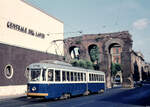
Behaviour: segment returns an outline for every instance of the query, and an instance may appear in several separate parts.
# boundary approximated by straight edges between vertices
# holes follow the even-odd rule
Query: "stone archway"
[[[116,38],[111,38],[107,40],[104,45],[104,57],[107,59],[104,59],[108,61],[103,63],[108,66],[106,66],[105,70],[107,70],[106,75],[106,84],[108,88],[111,88],[112,86],[112,81],[113,81],[111,73],[111,66],[114,58],[112,57],[117,57],[113,54],[112,50],[113,51],[112,49],[116,49],[116,47],[119,47],[120,49],[119,57],[121,61],[121,55],[122,49],[124,45],[124,44],[123,40]]]
[[[110,58],[111,64],[111,82],[113,83],[113,87],[115,85],[121,85],[118,83],[122,83],[120,82],[116,82],[116,79],[119,79],[117,78],[118,74],[122,74],[121,69],[121,56],[122,48],[120,44],[116,43],[112,43],[109,47],[109,53],[111,60]],[[118,76],[120,77],[120,80],[122,80],[122,75]]]
[[[95,44],[96,45],[99,47],[100,53],[100,62],[99,66],[100,66],[99,70],[104,71],[106,75],[106,86],[107,88],[111,88],[112,87],[111,80],[111,67],[112,57],[110,51],[113,46],[115,46],[119,45],[120,48],[121,46],[121,52],[120,57],[121,61],[120,62],[122,66],[122,71],[123,87],[128,87],[128,88],[133,86],[133,81],[131,65],[131,60],[132,42],[131,35],[126,31],[122,31],[124,32],[120,32],[101,34],[87,34],[77,37],[67,38],[69,39],[64,40],[64,42],[66,45],[65,49],[68,51],[64,51],[68,53],[65,54],[67,54],[70,52],[66,49],[70,49],[70,47],[75,46],[81,47],[80,48],[80,59],[86,59],[90,60],[89,52],[89,48],[90,44],[91,46]],[[69,54],[68,56],[67,55],[68,59],[70,58]]]
[[[133,79],[132,75],[131,62],[131,53],[132,45],[132,41],[129,37],[128,40],[129,38],[128,42],[125,40],[117,38],[111,38],[105,42],[104,47],[104,54],[105,60],[107,60],[106,62],[102,62],[106,65],[105,68],[106,66],[105,70],[107,70],[106,75],[106,79],[107,87],[110,88],[112,87],[111,78],[111,69],[112,57],[110,51],[111,51],[111,47],[116,45],[120,45],[118,46],[121,47],[121,51],[120,55],[122,70],[122,74],[123,84],[122,82],[123,87],[133,87]]]

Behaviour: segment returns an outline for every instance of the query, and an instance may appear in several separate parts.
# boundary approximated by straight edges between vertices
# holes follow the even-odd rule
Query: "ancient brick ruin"
[[[121,61],[120,61],[122,68],[122,79],[123,81],[122,86],[125,87],[133,87],[133,77],[132,75],[133,73],[131,65],[132,65],[132,60],[131,56],[132,50],[132,41],[133,43],[131,36],[128,31],[124,31],[120,32],[113,33],[97,34],[86,34],[81,36],[68,38],[64,40],[64,43],[65,55],[67,61],[71,60],[73,58],[78,57],[78,59],[86,59],[90,60],[90,58],[89,51],[92,46],[97,46],[99,49],[100,55],[100,59],[99,70],[104,71],[106,74],[106,78],[107,88],[111,88],[112,87],[111,78],[111,67],[112,59],[111,48],[116,46],[120,47],[120,53],[119,53]],[[76,50],[77,51],[78,51],[78,55],[76,55],[74,50],[72,56],[72,50],[74,49],[77,48],[78,50]]]

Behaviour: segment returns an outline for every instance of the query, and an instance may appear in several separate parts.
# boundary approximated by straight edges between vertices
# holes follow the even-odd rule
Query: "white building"
[[[57,59],[59,57],[64,55],[63,42],[63,22],[51,16],[37,8],[32,6],[29,4],[24,0],[1,0],[0,3],[0,61],[1,59],[0,68],[0,96],[7,93],[9,96],[9,93],[18,94],[20,89],[20,92],[24,92],[25,86],[27,80],[24,75],[25,74],[25,70],[27,65],[36,61],[48,59]],[[5,69],[9,68],[10,70],[8,74]],[[60,40],[56,42],[52,42],[55,40]],[[16,87],[18,87],[18,90],[16,90]],[[15,89],[15,93],[14,91],[13,89]]]
[[[44,52],[47,50],[50,54],[51,53],[56,54],[55,50],[55,46],[48,47],[53,44],[49,44],[54,40],[61,39],[62,41],[63,37],[63,22],[62,22],[55,18],[28,4],[25,1],[21,0],[1,0],[0,3],[0,43],[2,43],[16,46],[26,48],[40,51]],[[61,40],[61,43],[57,42],[59,47],[58,55],[59,53],[59,55],[63,54],[63,45]],[[48,51],[47,49],[49,47]]]

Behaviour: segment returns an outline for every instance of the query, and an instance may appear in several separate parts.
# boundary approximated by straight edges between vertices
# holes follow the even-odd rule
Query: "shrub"
[[[71,60],[71,62],[69,62],[73,65],[72,66],[85,68],[86,69],[93,69],[93,63],[91,61],[85,60],[79,59],[81,60]]]

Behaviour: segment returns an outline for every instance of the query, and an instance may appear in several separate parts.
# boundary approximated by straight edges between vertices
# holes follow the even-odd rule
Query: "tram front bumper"
[[[48,93],[27,93],[27,96],[42,96],[40,97],[48,96]]]

